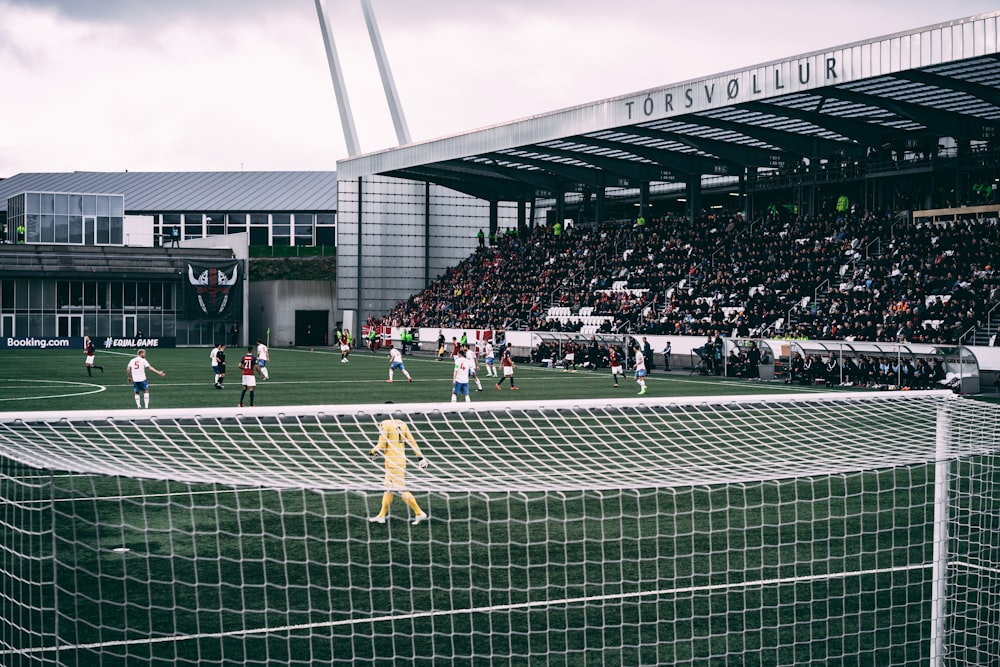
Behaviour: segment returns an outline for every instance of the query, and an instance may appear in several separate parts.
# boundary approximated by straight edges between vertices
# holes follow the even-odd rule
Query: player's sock
[[[134,397],[136,405],[137,408],[141,408],[141,398],[139,394],[135,392]]]
[[[99,365],[93,367],[99,369],[102,373],[102,375],[104,371],[104,367]]]
[[[88,377],[92,377],[92,373],[91,368],[90,366],[86,366]]]
[[[265,367],[261,367],[261,369],[263,376],[264,380],[268,380],[269,378],[269,373],[267,368]]]
[[[410,374],[406,371],[404,369],[404,374],[406,378],[407,376],[408,381],[412,382],[412,378]]]
[[[255,391],[251,389],[249,393],[249,405],[252,406],[254,405],[254,397]]]
[[[478,391],[482,391],[482,385],[477,376],[476,381],[477,389]]]
[[[391,493],[384,493],[382,500],[379,516],[387,516],[389,509],[394,497]]]
[[[150,398],[148,392],[147,392],[143,394],[145,408],[149,409],[149,402]]]
[[[242,408],[246,393],[246,389],[244,388],[241,393],[239,404]]]
[[[402,495],[403,500],[409,507],[415,515],[420,515],[424,514],[423,510],[420,507],[412,493],[407,492]]]
[[[394,373],[391,369],[389,372],[389,382],[391,382],[393,381]]]
[[[457,401],[457,395],[453,393],[451,396],[451,401],[452,403],[456,403]]]

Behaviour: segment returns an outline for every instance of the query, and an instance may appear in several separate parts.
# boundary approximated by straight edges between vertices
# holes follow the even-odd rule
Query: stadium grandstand
[[[989,345],[1000,321],[996,270],[1000,140],[1000,68],[997,13],[962,19],[639,92],[338,162],[338,304],[347,322],[426,328],[546,330],[704,336],[716,331],[729,335]]]

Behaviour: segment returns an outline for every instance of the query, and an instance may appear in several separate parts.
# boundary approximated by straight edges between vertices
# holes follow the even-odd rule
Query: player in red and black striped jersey
[[[511,390],[518,390],[515,384],[514,377],[514,370],[517,366],[513,361],[511,351],[511,343],[507,343],[502,353],[501,358],[502,376],[495,385],[498,390],[502,389],[501,385],[505,380],[509,379],[511,386]]]
[[[613,377],[614,387],[619,387],[619,376],[624,377],[623,373],[622,362],[613,346],[608,349],[608,356],[609,364]]]
[[[257,376],[260,375],[260,368],[254,355],[254,348],[251,346],[247,348],[247,353],[241,358],[240,365],[242,380],[242,390],[239,405],[239,407],[244,407],[244,400],[249,390],[249,406],[253,406]]]
[[[84,339],[85,355],[86,355],[85,364],[88,376],[92,376],[92,368],[100,369],[103,375],[104,370],[103,366],[94,364],[96,353],[96,349],[91,338],[85,335]]]

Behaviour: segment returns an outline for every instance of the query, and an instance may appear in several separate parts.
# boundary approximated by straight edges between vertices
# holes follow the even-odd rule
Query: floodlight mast
[[[315,0],[315,3],[335,93],[349,157],[355,157],[361,154],[355,124],[344,81],[342,71],[333,36],[323,4],[323,0]]]
[[[370,0],[361,0],[362,7],[366,23],[387,101],[399,144],[404,145],[411,143],[410,135],[388,61]]]

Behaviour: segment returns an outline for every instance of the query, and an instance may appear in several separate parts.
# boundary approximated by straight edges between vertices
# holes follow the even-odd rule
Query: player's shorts
[[[85,364],[89,366],[90,365],[94,365],[95,359],[95,355],[87,355],[85,359]]]
[[[456,395],[465,396],[469,395],[469,383],[467,382],[464,383],[460,382],[454,382],[453,387],[453,393]]]
[[[224,364],[219,364],[217,367],[217,373],[223,376],[226,372],[226,365]]]
[[[213,373],[217,374],[221,371],[219,371],[219,366],[220,365],[216,364],[212,366]]]
[[[403,362],[392,362],[390,365],[390,369],[394,371],[399,370],[404,370],[404,366]]]
[[[406,491],[405,478],[405,469],[399,468],[386,469],[386,474],[384,478],[384,487],[386,490],[399,491]]]
[[[494,356],[489,356],[485,358],[485,363],[489,365],[493,365],[495,360]]]
[[[266,367],[267,363],[267,360],[263,359],[258,359],[258,364],[261,368]]]
[[[571,362],[575,361],[575,353],[567,353],[565,356],[565,360]]]
[[[623,374],[623,370],[621,365],[615,365],[610,367],[612,374],[616,375],[620,375]]]
[[[503,376],[505,377],[509,377],[514,375],[514,370],[512,366],[504,366],[503,369]]]
[[[646,377],[647,373],[646,369],[636,369],[634,375],[635,379],[638,379]]]
[[[341,344],[340,347],[340,351],[343,353],[349,352],[350,348],[351,347],[347,344]]]
[[[242,375],[242,385],[246,387],[256,387],[256,376],[252,375]]]
[[[148,391],[148,381],[144,380],[143,381],[133,382],[133,388],[135,393],[145,392]]]

